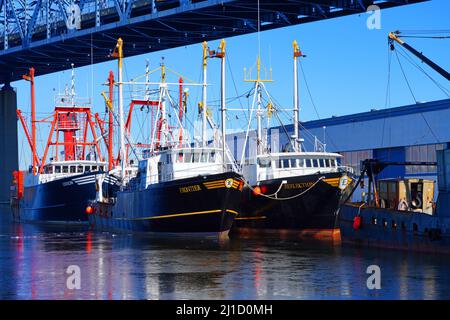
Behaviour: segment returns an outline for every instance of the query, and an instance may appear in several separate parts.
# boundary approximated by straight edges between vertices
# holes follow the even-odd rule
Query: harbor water
[[[165,239],[132,235],[93,232],[85,229],[73,230],[63,230],[33,225],[11,223],[9,210],[3,209],[0,220],[0,299],[450,299],[450,256],[420,254],[364,248],[351,248],[334,245],[275,239],[231,239],[227,241],[172,239]],[[367,267],[376,265],[380,268],[381,289],[369,289]],[[74,267],[79,269],[79,288],[69,287],[68,280]]]

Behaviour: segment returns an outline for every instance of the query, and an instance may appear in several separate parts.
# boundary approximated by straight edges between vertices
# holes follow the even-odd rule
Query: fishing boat
[[[450,212],[449,208],[450,200],[450,149],[436,151],[438,163],[418,162],[391,162],[374,159],[368,159],[363,162],[363,168],[358,182],[364,181],[364,176],[368,177],[367,192],[361,202],[350,202],[343,205],[341,209],[340,224],[342,242],[346,244],[421,252],[450,253]],[[437,166],[439,194],[435,203],[435,180],[415,178],[377,179],[377,175],[389,166],[414,166],[417,165]]]
[[[257,79],[245,79],[254,83],[254,95],[248,128],[249,128],[255,103],[256,101],[256,156],[245,159],[242,151],[241,168],[246,181],[242,201],[242,213],[236,220],[234,231],[242,235],[272,234],[298,238],[312,238],[330,240],[339,239],[338,211],[342,201],[351,190],[353,169],[339,165],[340,154],[325,151],[325,146],[316,140],[314,153],[304,150],[303,141],[299,135],[299,115],[298,90],[297,59],[304,56],[300,50],[298,44],[294,40],[294,91],[293,108],[294,130],[293,135],[289,138],[289,144],[282,152],[272,151],[262,133],[263,93],[267,104],[267,118],[279,110],[266,88],[265,83],[272,79],[262,79],[260,59],[257,60]],[[244,149],[248,140],[247,132]]]
[[[205,41],[203,45],[203,84],[184,83],[182,77],[178,83],[169,83],[166,78],[167,67],[162,63],[158,69],[161,73],[160,81],[152,84],[147,78],[143,85],[153,84],[157,89],[153,90],[147,88],[145,92],[154,92],[154,95],[133,99],[130,106],[139,105],[148,106],[157,110],[152,129],[151,142],[136,144],[129,135],[129,121],[124,123],[121,87],[124,83],[122,79],[122,40],[119,39],[116,49],[119,65],[119,120],[121,131],[121,144],[120,148],[123,184],[120,191],[113,197],[103,197],[100,189],[96,200],[91,203],[87,209],[90,224],[94,229],[110,231],[139,233],[162,236],[215,237],[222,238],[227,236],[235,218],[239,214],[241,197],[244,183],[240,174],[228,168],[226,158],[228,154],[225,143],[225,117],[222,115],[222,138],[219,145],[215,143],[216,139],[208,139],[206,132],[207,125],[213,122],[207,111],[206,98],[206,74],[207,58],[216,57],[221,58],[223,73],[225,64],[225,42],[222,41],[218,52],[210,52]],[[183,87],[201,85],[203,89],[201,109],[202,127],[202,141],[188,141],[186,137],[188,132],[182,125],[185,114],[187,94],[183,94]],[[131,149],[138,159],[137,171],[131,174],[127,174],[129,167],[127,151]],[[180,97],[178,105],[174,102],[169,89],[172,85],[179,88]],[[225,83],[222,75],[222,103],[224,100]],[[169,122],[174,120],[178,127],[178,135]],[[141,156],[133,149],[138,147],[144,148]],[[102,180],[107,175],[98,177],[99,185],[103,185]],[[140,84],[134,81],[133,85]]]
[[[11,189],[11,205],[14,221],[50,224],[87,225],[87,218],[85,212],[88,201],[95,197],[98,188],[96,176],[108,171],[108,163],[104,161],[98,141],[94,122],[90,107],[86,99],[78,99],[75,93],[73,68],[72,72],[72,89],[70,93],[67,87],[64,94],[60,94],[55,97],[55,107],[53,113],[48,117],[42,120],[36,120],[36,115],[34,97],[34,69],[30,68],[28,76],[23,77],[31,82],[31,136],[22,112],[18,109],[17,113],[30,146],[32,157],[32,165],[26,171],[14,171],[13,176],[13,185]],[[50,130],[42,159],[38,156],[36,141],[36,127],[37,123],[50,123]],[[119,188],[118,178],[111,174],[105,179],[102,189],[106,196]],[[93,141],[88,141],[88,130]]]

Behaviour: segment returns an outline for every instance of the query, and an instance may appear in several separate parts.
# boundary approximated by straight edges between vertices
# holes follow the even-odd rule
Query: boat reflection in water
[[[82,232],[57,232],[45,230],[35,225],[11,224],[8,215],[3,214],[0,223],[0,299],[362,299],[450,299],[450,277],[447,271],[450,260],[434,255],[427,256],[362,248],[344,248],[339,246],[317,245],[311,246],[303,242],[281,241],[276,239],[246,240],[232,239],[224,243],[216,241],[174,241],[119,234]],[[367,277],[366,270],[369,265],[378,265],[381,269],[381,290],[368,290],[366,286]],[[66,272],[70,265],[80,266],[81,288],[77,290],[69,290],[66,285],[69,276]]]

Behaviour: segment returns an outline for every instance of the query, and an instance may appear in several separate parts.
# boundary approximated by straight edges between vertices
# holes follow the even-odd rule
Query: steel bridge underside
[[[108,60],[119,36],[125,40],[124,53],[126,57],[217,39],[257,32],[257,1],[225,0],[101,0],[105,3],[113,3],[112,7],[93,6],[94,10],[89,10],[87,4],[98,4],[100,0],[81,0],[76,3],[81,9],[81,24],[79,29],[69,29],[64,11],[69,2],[61,0],[33,0],[21,18],[25,21],[20,21],[20,10],[10,4],[21,0],[0,0],[0,15],[8,16],[3,25],[3,35],[0,22],[0,83],[19,80],[31,65],[37,69],[37,76],[68,69],[73,62],[78,67]],[[381,9],[421,2],[429,0],[400,0],[386,1],[352,0],[319,0],[311,1],[281,0],[260,0],[260,30],[266,30],[311,22],[365,12],[370,5],[377,4]],[[60,2],[61,20],[45,20],[45,3],[47,10],[53,1]],[[15,20],[17,24],[16,33],[11,27]],[[58,16],[56,10],[52,17]]]

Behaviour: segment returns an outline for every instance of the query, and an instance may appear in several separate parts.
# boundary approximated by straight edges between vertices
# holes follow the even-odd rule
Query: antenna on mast
[[[71,63],[71,91],[70,93],[71,97],[72,107],[75,107],[75,76],[74,63]]]
[[[257,155],[261,155],[263,150],[262,133],[262,123],[261,125],[262,117],[262,89],[266,90],[265,87],[264,82],[273,82],[272,77],[272,71],[270,68],[270,77],[261,78],[261,65],[260,56],[258,55],[256,63],[256,78],[252,78],[252,73],[254,66],[249,69],[247,74],[247,68],[244,68],[244,82],[251,82],[255,83],[254,88],[254,97],[252,107],[253,110],[255,99],[256,97],[257,105],[257,110],[256,114],[257,118]],[[267,72],[264,73],[267,75]]]

